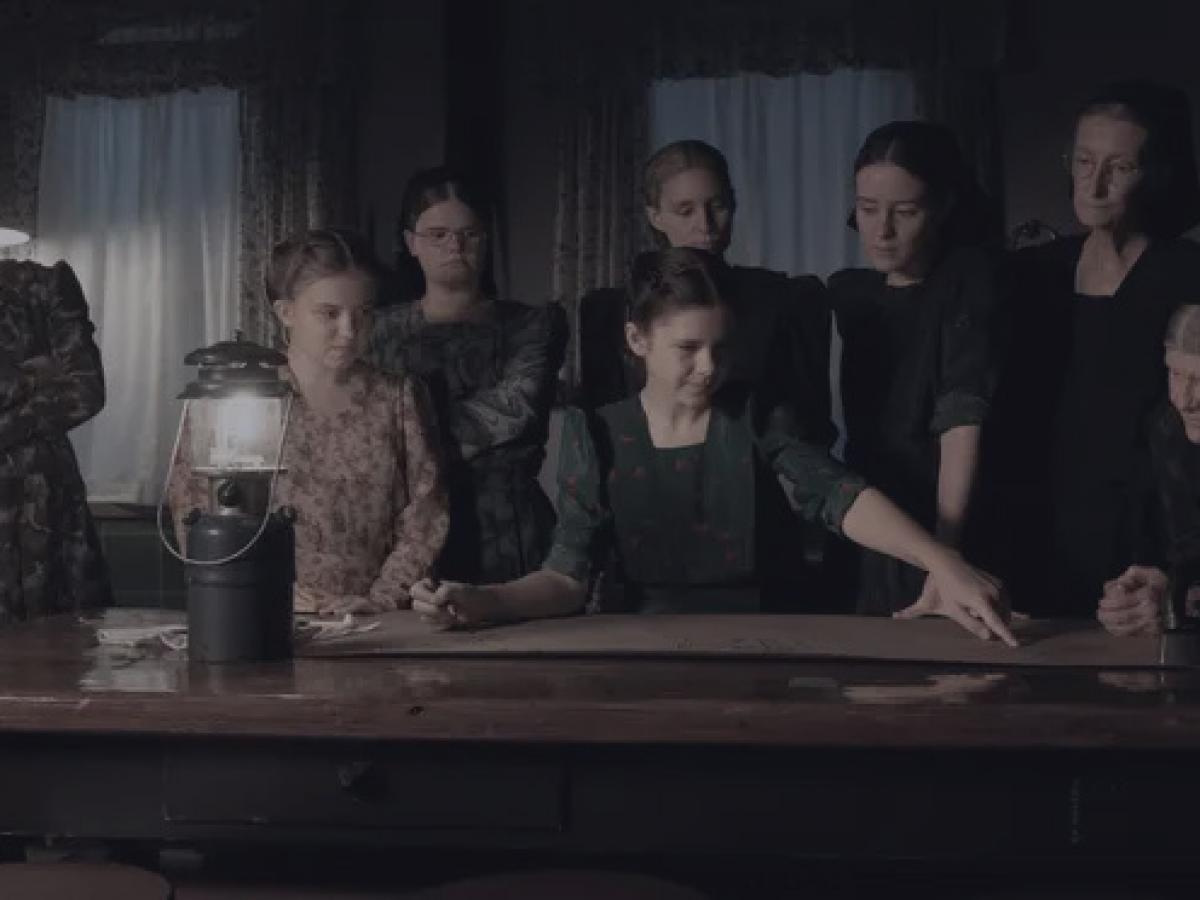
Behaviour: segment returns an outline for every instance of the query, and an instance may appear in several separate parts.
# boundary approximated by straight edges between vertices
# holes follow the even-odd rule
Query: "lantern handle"
[[[271,508],[282,459],[283,448],[289,428],[292,399],[289,395],[285,408],[284,419],[277,449],[276,460],[269,487],[266,508],[256,534],[245,545],[235,552],[222,558],[214,560],[199,560],[188,557],[186,552],[182,554],[171,545],[166,536],[163,524],[163,511],[169,488],[171,476],[181,443],[184,425],[187,420],[191,400],[185,400],[168,467],[156,512],[157,525],[161,544],[176,558],[186,564],[209,566],[223,565],[237,560],[250,551],[260,539],[264,533],[271,514]]]

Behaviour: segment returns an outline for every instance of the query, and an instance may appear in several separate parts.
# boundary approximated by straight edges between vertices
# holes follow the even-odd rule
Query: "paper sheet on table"
[[[155,611],[142,615],[116,616],[107,615],[95,633],[100,645],[128,649],[160,644],[171,650],[187,650],[188,634],[186,625],[178,621],[180,615]],[[379,627],[380,620],[356,618],[348,614],[339,619],[319,619],[311,617],[296,617],[294,622],[293,641],[296,647],[370,633]]]
[[[495,656],[604,656],[842,658],[1024,666],[1127,667],[1157,666],[1159,642],[1154,638],[1118,638],[1108,635],[1098,624],[1086,621],[1031,620],[1013,625],[1022,646],[1014,650],[998,641],[980,641],[948,620],[931,618],[909,621],[849,616],[705,615],[596,615],[537,621],[469,631],[433,631],[410,611],[382,614],[377,631],[337,638],[297,650],[303,656],[378,655]]]

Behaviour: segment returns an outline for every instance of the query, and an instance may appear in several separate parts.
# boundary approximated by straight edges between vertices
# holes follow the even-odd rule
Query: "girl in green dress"
[[[982,639],[995,635],[1015,644],[1003,618],[999,583],[936,541],[889,500],[829,457],[823,446],[803,440],[787,406],[765,404],[739,384],[722,387],[723,357],[732,322],[722,293],[726,270],[712,255],[685,247],[641,255],[635,265],[626,337],[632,352],[645,362],[646,383],[638,395],[600,408],[592,418],[574,411],[565,422],[559,474],[559,520],[552,548],[541,569],[508,583],[483,586],[425,581],[413,587],[414,610],[442,628],[576,613],[584,609],[602,573],[614,571],[624,590],[624,607],[649,612],[750,612],[772,588],[772,566],[786,565],[788,550],[770,547],[776,524],[765,501],[785,483],[791,503],[804,516],[869,548],[907,560],[931,573],[929,589],[906,615],[945,614]]]

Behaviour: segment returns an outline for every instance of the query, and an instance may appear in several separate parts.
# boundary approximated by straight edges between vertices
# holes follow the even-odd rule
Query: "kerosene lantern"
[[[295,565],[293,512],[287,508],[272,510],[292,401],[292,387],[278,374],[287,357],[244,339],[239,331],[234,339],[190,352],[184,362],[199,367],[198,376],[178,396],[185,401],[171,463],[185,440],[192,472],[208,480],[208,508],[182,511],[187,529],[184,553],[177,552],[164,537],[164,544],[185,563],[189,659],[205,662],[236,662],[285,658],[292,654],[292,588]]]

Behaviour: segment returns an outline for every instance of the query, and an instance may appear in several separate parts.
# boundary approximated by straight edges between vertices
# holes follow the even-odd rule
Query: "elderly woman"
[[[101,605],[111,601],[108,574],[87,505],[85,487],[66,432],[96,415],[104,405],[105,389],[100,355],[92,337],[94,331],[80,285],[65,261],[49,268],[30,262],[0,261],[0,623]]]
[[[1105,584],[1132,564],[1143,541],[1145,485],[1150,475],[1146,425],[1166,392],[1161,367],[1162,333],[1175,306],[1200,296],[1200,247],[1177,237],[1200,218],[1200,193],[1193,158],[1187,98],[1178,92],[1144,84],[1119,84],[1101,91],[1081,108],[1067,159],[1075,213],[1086,233],[1018,252],[1013,259],[1009,355],[994,406],[991,461],[998,509],[996,543],[1007,548],[1007,559],[990,562],[1006,580],[1018,607],[1040,615],[1090,616]]]
[[[1112,634],[1121,635],[1155,634],[1161,629],[1169,577],[1160,565],[1165,565],[1180,578],[1196,579],[1200,574],[1200,305],[1182,305],[1169,322],[1165,340],[1165,362],[1168,374],[1168,401],[1162,404],[1151,422],[1149,439],[1157,501],[1157,525],[1140,561],[1106,584],[1097,613],[1099,619]],[[1200,587],[1191,586],[1187,600],[1193,614],[1200,605]]]
[[[295,608],[300,613],[378,612],[410,606],[410,586],[428,574],[447,532],[447,506],[431,436],[433,425],[414,380],[381,372],[361,361],[379,269],[362,238],[337,230],[316,230],[274,247],[266,291],[287,334],[287,376],[296,390],[276,494],[277,503],[295,508],[296,569]],[[178,536],[183,537],[182,516],[208,502],[206,483],[190,469],[183,440],[168,489]]]

